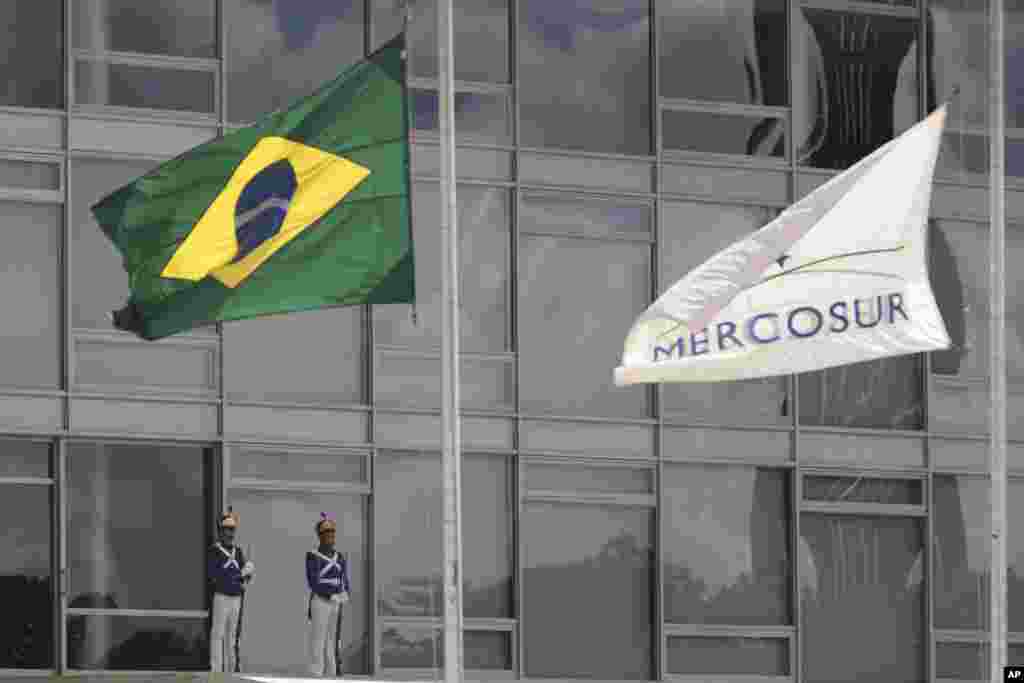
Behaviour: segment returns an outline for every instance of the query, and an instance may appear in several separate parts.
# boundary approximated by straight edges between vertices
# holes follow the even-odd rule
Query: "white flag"
[[[613,373],[618,386],[649,382],[702,382],[736,380],[804,372],[877,358],[948,348],[951,342],[931,291],[927,274],[925,239],[934,170],[946,114],[945,106],[790,207],[768,225],[715,255],[673,285],[637,319],[627,337],[621,364]]]

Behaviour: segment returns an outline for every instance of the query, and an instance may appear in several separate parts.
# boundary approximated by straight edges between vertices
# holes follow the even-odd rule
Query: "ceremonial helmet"
[[[327,513],[322,512],[320,518],[315,526],[316,532],[318,536],[325,533],[336,531],[336,523],[328,517]]]

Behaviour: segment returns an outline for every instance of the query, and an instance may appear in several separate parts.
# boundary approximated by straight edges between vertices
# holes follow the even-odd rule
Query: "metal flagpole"
[[[1004,93],[1004,0],[990,0],[990,89],[989,93],[990,139],[990,326],[991,360],[990,364],[991,456],[991,563],[990,602],[991,609],[990,680],[996,683],[1002,681],[1007,651],[1006,518],[1006,415],[1005,300],[1005,206],[1004,183],[1005,98]]]
[[[444,633],[444,679],[446,683],[462,683],[463,649],[461,565],[461,467],[459,406],[459,276],[454,125],[454,52],[452,0],[437,0],[437,35],[440,86],[439,111],[441,161],[441,224],[443,239],[442,304],[442,441],[443,445]]]

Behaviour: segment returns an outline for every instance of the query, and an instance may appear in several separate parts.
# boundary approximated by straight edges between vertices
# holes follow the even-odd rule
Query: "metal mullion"
[[[656,100],[659,110],[730,115],[738,115],[754,117],[771,117],[789,120],[790,115],[789,108],[777,106],[745,104],[730,102],[719,102],[678,98],[660,98]]]
[[[749,626],[734,624],[707,624],[694,623],[690,624],[666,624],[666,635],[674,637],[695,637],[716,638],[738,637],[754,639],[775,640],[787,640],[793,636],[796,629],[792,626]]]
[[[817,501],[800,501],[800,511],[806,513],[837,515],[847,515],[877,517],[910,517],[921,518],[927,516],[927,511],[924,506],[875,504],[869,503],[825,503]]]
[[[561,239],[586,240],[591,242],[610,243],[625,243],[643,245],[653,245],[653,238],[633,238],[622,236],[601,236],[573,233],[544,232],[532,230],[523,234],[528,237],[554,238]]]
[[[663,153],[664,160],[670,163],[681,164],[697,164],[709,166],[716,168],[740,168],[746,170],[765,171],[789,171],[789,164],[787,160],[782,160],[772,157],[759,157],[741,154],[732,154],[720,152],[708,152],[679,149],[667,149]],[[718,197],[718,203],[722,203],[722,198]]]
[[[80,61],[101,62],[108,64],[119,64],[180,70],[199,71],[215,73],[219,70],[220,66],[216,58],[199,58],[126,52],[120,51],[98,51],[79,48],[71,48],[71,59],[73,63]]]
[[[625,468],[653,472],[657,466],[656,456],[652,458],[641,461],[623,458],[617,459],[613,456],[603,457],[597,457],[584,455],[549,453],[536,453],[528,452],[523,454],[527,466],[534,465],[540,465],[563,466],[568,465],[585,468],[598,469],[612,469]],[[648,493],[654,494],[653,490]]]
[[[699,429],[719,431],[762,432],[792,433],[793,425],[774,425],[768,424],[762,425],[714,423],[698,421],[685,421],[673,416],[667,416],[664,423],[666,428],[689,429]]]
[[[8,485],[33,486],[52,486],[58,481],[54,478],[24,477],[0,477],[0,487]]]
[[[508,96],[511,90],[511,85],[499,83],[455,80],[455,93],[465,92],[481,94],[490,94]],[[408,82],[410,88],[424,90],[435,91],[439,89],[438,79],[429,77],[409,77]]]
[[[644,155],[624,154],[583,150],[569,150],[562,148],[552,148],[520,147],[520,151],[525,154],[531,154],[543,157],[552,158],[577,159],[591,159],[617,161],[627,161],[637,163],[654,163],[653,155]]]
[[[117,120],[153,124],[161,124],[175,126],[187,126],[203,128],[219,128],[218,112],[214,111],[182,110],[164,109],[107,104],[77,103],[73,104],[75,113],[87,118],[105,120]],[[214,105],[216,108],[216,78],[214,78]]]

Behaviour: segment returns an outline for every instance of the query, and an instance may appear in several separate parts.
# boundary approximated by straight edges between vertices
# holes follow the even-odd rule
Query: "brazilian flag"
[[[126,306],[113,314],[115,326],[151,341],[205,324],[278,313],[357,304],[413,303],[414,279],[410,202],[408,100],[405,76],[405,35],[400,35],[366,59],[353,66],[309,96],[251,126],[196,147],[107,196],[91,208],[98,224],[122,255],[132,291]]]

